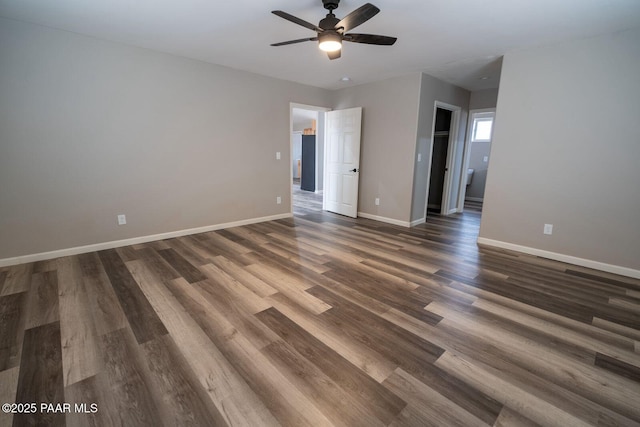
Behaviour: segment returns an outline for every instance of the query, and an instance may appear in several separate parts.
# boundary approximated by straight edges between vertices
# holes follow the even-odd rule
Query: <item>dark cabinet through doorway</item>
[[[315,176],[316,172],[315,170],[316,154],[316,135],[302,135],[302,143],[301,190],[310,191],[315,192],[316,188]]]

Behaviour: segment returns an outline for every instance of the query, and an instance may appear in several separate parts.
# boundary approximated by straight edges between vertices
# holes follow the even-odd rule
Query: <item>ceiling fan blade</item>
[[[341,57],[341,49],[333,52],[327,52],[329,59],[332,60],[337,59]]]
[[[359,43],[378,45],[392,45],[396,42],[397,38],[393,37],[379,35],[367,34],[357,34],[353,33],[351,34],[345,34],[343,38],[344,41]]]
[[[280,46],[287,45],[304,42],[309,41],[317,41],[318,39],[317,37],[313,37],[311,38],[306,38],[293,40],[282,42],[271,44],[271,46]]]
[[[272,11],[272,12],[272,13],[282,18],[317,32],[321,32],[325,30],[323,30],[317,26],[294,16],[285,12],[278,10]]]
[[[380,12],[380,9],[370,3],[366,3],[366,4],[355,10],[338,22],[336,28],[344,27],[343,32],[346,32],[362,24],[367,21]]]

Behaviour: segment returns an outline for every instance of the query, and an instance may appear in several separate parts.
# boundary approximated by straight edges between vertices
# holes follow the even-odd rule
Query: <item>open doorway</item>
[[[454,177],[458,175],[462,161],[461,153],[457,148],[457,131],[459,127],[460,107],[436,101],[435,106],[432,131],[431,160],[427,181],[427,191],[425,207],[425,219],[430,215],[447,215],[458,210],[457,201],[459,193],[459,180],[454,181]]]
[[[448,172],[447,161],[449,146],[450,129],[452,116],[452,112],[441,108],[436,108],[436,117],[433,136],[433,144],[431,160],[431,173],[430,177],[427,210],[433,213],[441,213],[443,205],[445,178]]]
[[[464,209],[481,212],[482,210],[486,180],[488,170],[495,115],[495,109],[491,108],[489,109],[481,109],[471,110],[469,116],[467,138],[465,146],[464,165],[464,170],[466,170],[466,181],[461,190],[460,196],[460,200],[464,205]]]
[[[291,208],[294,215],[305,215],[322,211],[324,187],[324,125],[326,108],[291,103],[290,109],[291,135],[291,198],[292,204]]]

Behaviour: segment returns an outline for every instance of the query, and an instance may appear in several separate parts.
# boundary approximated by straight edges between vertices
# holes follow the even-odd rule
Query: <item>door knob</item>
[[[351,172],[358,172],[359,170],[355,168],[351,170],[349,171]]]

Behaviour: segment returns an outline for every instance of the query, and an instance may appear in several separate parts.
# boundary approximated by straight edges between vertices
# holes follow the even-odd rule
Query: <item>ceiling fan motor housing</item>
[[[331,13],[324,18],[320,21],[318,26],[324,30],[333,30],[340,21],[336,16]]]
[[[339,0],[322,0],[323,2],[324,8],[331,11],[337,9],[339,4]]]

